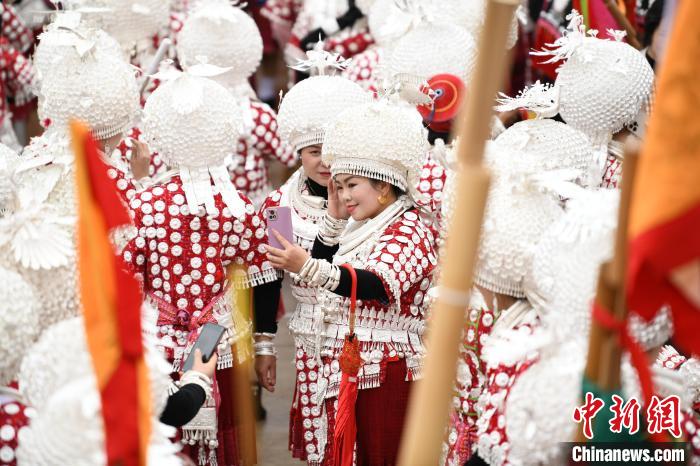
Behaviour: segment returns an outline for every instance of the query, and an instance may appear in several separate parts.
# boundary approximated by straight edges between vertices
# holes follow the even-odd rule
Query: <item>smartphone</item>
[[[203,327],[183,366],[183,372],[191,370],[195,360],[195,350],[199,348],[202,353],[202,358],[204,362],[209,361],[216,349],[220,341],[226,330],[225,327],[212,323],[206,323]]]
[[[268,229],[268,237],[269,245],[279,249],[285,249],[273,234],[271,230],[275,230],[288,241],[294,245],[294,240],[291,211],[290,207],[285,206],[283,207],[272,207],[264,210]]]

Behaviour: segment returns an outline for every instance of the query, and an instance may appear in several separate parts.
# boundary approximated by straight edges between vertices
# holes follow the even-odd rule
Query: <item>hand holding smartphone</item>
[[[272,229],[276,231],[290,243],[294,245],[293,227],[290,207],[284,206],[282,207],[273,207],[265,209],[264,213],[268,229],[268,244],[273,247],[279,249],[284,249],[284,248],[272,233]]]
[[[183,372],[191,370],[195,360],[195,350],[198,349],[201,351],[203,362],[207,362],[215,352],[220,341],[226,330],[225,327],[212,323],[206,323],[202,328],[201,332],[190,352],[183,366]]]

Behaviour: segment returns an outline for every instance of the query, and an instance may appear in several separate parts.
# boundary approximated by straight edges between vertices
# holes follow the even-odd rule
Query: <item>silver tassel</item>
[[[207,462],[206,447],[205,445],[202,441],[199,445],[198,452],[198,464],[201,466],[207,466]]]
[[[214,448],[210,448],[209,451],[209,466],[218,466],[217,456],[216,453],[216,449]]]

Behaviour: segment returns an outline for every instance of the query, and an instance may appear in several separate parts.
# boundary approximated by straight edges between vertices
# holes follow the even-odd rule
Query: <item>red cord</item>
[[[350,273],[351,279],[350,309],[349,323],[350,333],[352,335],[354,335],[355,320],[355,316],[357,296],[357,277],[355,269],[351,265],[346,263],[340,266],[344,268]]]

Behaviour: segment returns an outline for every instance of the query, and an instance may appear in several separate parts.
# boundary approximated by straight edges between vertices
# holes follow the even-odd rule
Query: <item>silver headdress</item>
[[[479,38],[484,25],[487,2],[487,0],[431,0],[438,5],[435,16],[441,20],[446,20],[466,28],[474,38]],[[509,49],[513,47],[517,41],[518,37],[518,18],[516,13],[511,20],[510,28],[506,46]]]
[[[529,179],[527,174],[520,172],[519,177],[496,179],[490,189],[482,230],[482,234],[474,283],[493,292],[519,298],[525,297],[523,282],[531,257],[533,248],[546,228],[564,213],[557,202],[551,195],[541,192],[534,179]]]
[[[170,0],[63,0],[64,5],[69,9],[81,12],[89,23],[93,26],[104,30],[117,40],[125,52],[130,55],[146,51],[152,47],[154,37],[168,25],[170,14]]]
[[[505,112],[524,108],[533,112],[539,117],[550,118],[556,116],[559,112],[559,88],[547,83],[542,83],[538,80],[531,86],[520,91],[516,97],[510,97],[503,93],[499,93],[498,105],[494,108],[499,112]]]
[[[535,119],[522,121],[512,126],[498,136],[495,141],[495,146],[500,149],[520,153],[518,163],[524,162],[528,165],[527,171],[540,172],[563,169],[576,170],[575,178],[585,185],[594,180],[597,186],[596,158],[589,141],[584,134],[569,125],[549,119]],[[513,165],[513,161],[507,157],[502,159],[497,157],[488,159],[489,163],[497,164],[502,163]]]
[[[620,40],[621,34],[613,33],[613,40],[597,39],[597,31],[592,30],[586,31],[583,25],[583,18],[574,10],[567,18],[570,22],[568,31],[553,44],[549,44],[552,48],[532,53],[536,56],[551,57],[547,62],[566,61],[558,68],[555,86],[558,90],[559,113],[566,122],[585,133],[596,146],[607,144],[613,135],[627,125],[634,125],[650,111],[654,78],[653,70],[641,52]]]
[[[326,75],[324,70],[328,67],[342,69],[345,62],[342,57],[322,51],[315,50],[307,53],[309,60],[299,64],[305,69],[316,71],[319,75],[303,80],[292,87],[282,101],[280,106],[277,120],[281,137],[297,151],[305,147],[316,144],[323,144],[326,130],[336,116],[343,111],[355,105],[369,102],[371,98],[359,85],[347,79],[337,76]]]
[[[594,160],[593,153],[587,140],[581,133],[566,125],[552,120],[528,120],[512,126],[487,146],[486,163],[493,169],[494,179],[487,203],[477,269],[475,275],[475,283],[491,291],[519,298],[525,298],[524,279],[531,261],[535,246],[546,229],[563,214],[559,201],[559,190],[566,181],[586,181]]]
[[[415,27],[423,22],[423,13],[415,2],[411,2],[391,0],[375,0],[367,12],[369,30],[376,43],[381,47],[390,49],[395,42]]]
[[[375,102],[356,106],[341,113],[327,130],[323,151],[323,162],[331,167],[332,177],[341,174],[351,174],[385,181],[408,193],[415,200],[419,195],[416,190],[423,161],[428,148],[427,133],[422,124],[419,114],[412,108],[390,102],[385,99]]]
[[[91,27],[84,22],[80,12],[70,11],[57,11],[52,21],[38,37],[39,41],[32,59],[37,75],[38,81],[41,81],[43,76],[49,73],[55,65],[69,66],[79,66],[84,55],[96,49],[116,57],[123,56],[119,43],[111,36],[102,30]]]
[[[532,262],[525,279],[525,294],[542,317],[543,323],[556,337],[557,341],[566,341],[575,338],[587,339],[590,320],[590,304],[595,292],[596,281],[600,264],[612,256],[613,238],[616,227],[619,192],[615,190],[587,190],[572,186],[568,192],[567,211],[563,217],[548,228],[534,249]]]
[[[257,26],[251,17],[242,10],[225,0],[203,0],[194,5],[178,36],[177,52],[179,60],[184,69],[202,62],[221,67],[230,67],[230,71],[212,78],[228,87],[232,88],[246,83],[247,79],[253,74],[259,65],[263,54],[263,41]]]
[[[402,96],[411,103],[426,103],[425,96],[421,89],[427,87],[427,82],[431,77],[441,74],[449,74],[459,78],[463,85],[467,85],[476,60],[476,45],[474,40],[467,30],[454,24],[446,23],[435,23],[427,21],[418,25],[400,39],[393,45],[391,53],[387,63],[387,77],[402,83]]]
[[[145,138],[151,148],[159,153],[169,167],[178,167],[189,209],[196,213],[203,205],[209,213],[216,210],[212,180],[223,200],[234,216],[239,217],[245,214],[245,204],[233,184],[225,165],[225,160],[240,138],[243,119],[238,103],[227,89],[206,77],[219,73],[221,69],[208,65],[191,66],[187,73],[180,73],[176,78],[162,84],[148,99],[144,108],[143,128]]]
[[[97,139],[106,139],[126,131],[131,126],[139,108],[139,98],[134,69],[110,47],[110,41],[103,39],[101,44],[99,34],[84,35],[80,30],[69,30],[63,27],[59,27],[42,35],[42,42],[46,48],[39,56],[42,79],[39,95],[39,114],[41,121],[50,120],[51,125],[56,128],[67,129],[70,120],[77,119],[89,125]]]

